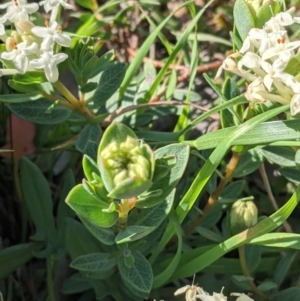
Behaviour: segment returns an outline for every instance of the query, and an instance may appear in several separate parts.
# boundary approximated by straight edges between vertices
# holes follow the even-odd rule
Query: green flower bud
[[[254,202],[252,201],[247,201],[237,200],[232,206],[230,214],[230,225],[232,232],[237,233],[242,231],[250,227],[254,226],[257,222],[257,217],[258,213],[257,208]]]
[[[110,197],[122,199],[131,198],[135,197],[149,189],[152,185],[151,181],[153,176],[155,163],[154,154],[150,147],[146,144],[138,140],[133,131],[123,124],[116,123],[109,126],[104,134],[98,149],[98,157],[97,161],[103,182],[109,194],[107,195]]]

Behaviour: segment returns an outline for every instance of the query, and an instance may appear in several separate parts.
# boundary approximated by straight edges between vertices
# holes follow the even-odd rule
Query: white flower
[[[300,84],[296,79],[295,77],[289,74],[283,74],[285,75],[280,78],[282,82],[286,84],[286,86],[290,87],[294,93],[300,93]]]
[[[256,75],[261,76],[259,77],[264,77],[265,73],[262,71],[261,66],[261,57],[254,53],[249,51],[243,57],[238,63],[238,67],[239,71],[243,72],[243,66],[245,66],[250,69],[254,71]]]
[[[43,41],[41,45],[41,50],[49,50],[53,46],[54,42],[64,47],[69,47],[71,44],[71,38],[68,36],[62,33],[61,26],[55,21],[48,26],[49,27],[44,27],[36,26],[31,29],[32,33],[33,33],[37,36],[43,38]]]
[[[293,17],[292,17],[290,12],[293,12],[289,10],[290,11],[282,12],[278,13],[274,18],[278,23],[281,26],[288,26],[293,24],[294,22]],[[293,11],[295,10],[292,7]]]
[[[289,61],[294,54],[294,49],[298,48],[300,45],[300,41],[289,42],[284,35],[280,35],[282,36],[278,37],[275,46],[271,47],[265,51],[262,55],[262,59],[265,60],[272,58],[275,56],[277,56],[281,59],[285,61]]]
[[[262,61],[261,64],[262,69],[267,73],[265,77],[263,79],[264,84],[268,90],[269,91],[271,91],[273,82],[274,82],[274,79],[280,79],[285,76],[285,73],[283,71],[287,65],[287,62],[284,61],[280,59],[276,59],[273,63],[272,65],[269,63],[265,61]]]
[[[43,4],[44,6],[44,8],[47,13],[56,7],[60,4],[66,9],[73,9],[73,6],[67,3],[66,1],[62,0],[45,0],[38,3],[42,6]]]
[[[7,8],[7,12],[1,17],[0,22],[0,23],[4,23],[7,19],[8,20],[13,23],[23,20],[27,20],[29,19],[28,15],[33,13],[37,11],[39,7],[40,6],[36,3],[32,3],[28,4],[26,0],[12,0],[11,2],[1,5],[0,4],[0,9],[2,9]]]
[[[289,26],[296,22],[295,18],[292,17],[291,12],[292,14],[295,10],[295,8],[293,7],[291,8],[285,12],[281,12],[275,15],[277,16],[273,17],[265,24],[264,29],[268,31],[274,32],[282,30],[285,26]]]
[[[252,103],[260,102],[261,103],[266,102],[264,101],[268,100],[272,102],[276,102],[279,103],[283,105],[288,104],[290,101],[282,96],[280,95],[269,93],[268,92],[265,87],[261,78],[258,78],[249,85],[245,94],[246,99]],[[287,95],[290,100],[289,95]]]
[[[265,30],[266,35],[264,36],[262,35],[261,37],[259,49],[259,54],[262,56],[269,48],[274,47],[277,45],[277,41],[280,39],[282,40],[284,37],[287,42],[288,40],[285,29],[280,31],[273,32],[267,33]],[[262,31],[264,31],[263,29]]]
[[[268,39],[268,35],[265,30],[256,28],[252,28],[249,32],[248,35],[244,41],[243,44],[242,48],[240,50],[241,53],[248,51],[254,52],[255,48],[259,48],[261,44],[261,41],[265,41]]]
[[[246,71],[238,68],[238,64],[236,63],[235,58],[239,57],[241,53],[237,52],[226,57],[226,58],[223,62],[223,63],[218,70],[216,75],[215,78],[215,79],[219,77],[224,69],[231,72],[237,75],[245,78],[250,81],[254,81],[257,77],[256,75],[251,74],[249,70]]]
[[[295,94],[291,100],[290,107],[290,111],[292,116],[294,116],[299,113],[300,113],[300,94]]]
[[[221,74],[223,70],[225,70],[232,71],[237,69],[237,65],[234,59],[229,56],[227,57],[226,57],[222,64],[219,68],[215,77],[215,79],[220,77]]]
[[[23,74],[27,71],[29,61],[28,56],[36,52],[38,46],[35,42],[29,46],[28,47],[26,42],[22,42],[22,43],[17,44],[13,50],[9,52],[4,52],[1,54],[1,58],[8,60],[12,60],[16,69],[17,69],[19,73]]]
[[[245,96],[247,100],[254,103],[259,102],[265,102],[266,99],[261,95],[265,92],[267,92],[261,78],[257,78],[256,80],[251,83],[248,87],[246,93],[245,91]]]
[[[54,55],[52,51],[45,51],[41,54],[41,58],[32,60],[29,65],[34,68],[39,69],[43,68],[45,72],[45,74],[49,82],[56,82],[58,79],[59,74],[58,69],[56,65],[62,62],[67,59],[68,55],[63,53],[59,53]]]
[[[223,294],[223,291],[224,287],[223,287],[220,293],[215,293],[214,291],[212,296],[210,295],[206,292],[204,290],[196,295],[196,297],[203,301],[227,301],[227,297]]]

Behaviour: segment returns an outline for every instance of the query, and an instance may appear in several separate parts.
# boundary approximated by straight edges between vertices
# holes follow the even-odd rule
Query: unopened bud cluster
[[[225,59],[216,76],[219,77],[223,69],[246,79],[249,84],[245,96],[249,100],[251,105],[258,102],[262,103],[268,100],[282,104],[290,104],[291,115],[295,115],[300,112],[300,84],[295,76],[286,72],[286,68],[300,46],[300,40],[290,42],[287,31],[288,27],[296,23],[300,24],[300,17],[293,17],[294,8],[287,11],[279,13],[266,22],[262,29],[254,28],[250,30],[239,51],[230,55]]]
[[[253,226],[257,223],[257,219],[258,213],[257,208],[254,202],[252,201],[247,201],[237,200],[232,206],[230,214],[230,223],[231,227],[235,227],[237,226],[243,228],[243,229],[248,228]]]
[[[151,171],[150,163],[145,157],[144,152],[144,148],[143,144],[136,139],[128,136],[125,141],[119,144],[114,141],[105,147],[101,153],[101,157],[105,163],[105,166],[110,173],[114,183],[116,186],[127,179],[137,177],[141,178],[148,179],[150,175],[150,169]]]
[[[62,33],[62,28],[56,21],[60,4],[65,8],[72,9],[73,7],[64,0],[46,0],[39,3],[29,3],[25,0],[13,0],[0,6],[0,9],[6,9],[6,13],[0,17],[0,39],[5,43],[6,51],[0,54],[0,58],[4,60],[12,61],[14,68],[0,70],[0,76],[5,75],[18,73],[23,74],[27,71],[33,71],[39,69],[43,69],[45,73],[46,77],[49,82],[57,82],[59,73],[56,65],[62,62],[69,56],[67,54],[58,52],[59,46],[68,47],[72,44],[70,37]],[[50,21],[46,23],[46,27],[38,26],[31,21],[31,15],[39,10],[39,5],[43,5],[46,12],[51,12],[50,17]],[[6,28],[15,28],[10,32],[10,36],[6,36]],[[6,66],[10,64],[7,61]]]

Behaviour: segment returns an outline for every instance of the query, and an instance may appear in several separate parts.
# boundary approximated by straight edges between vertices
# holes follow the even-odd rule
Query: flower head
[[[28,4],[26,0],[12,0],[11,2],[4,4],[0,5],[0,9],[4,9],[7,8],[7,12],[1,17],[0,22],[0,23],[4,23],[7,19],[8,20],[13,23],[23,20],[28,20],[29,18],[29,14],[31,14],[37,11],[39,7],[40,6],[36,3],[32,3]]]
[[[252,201],[247,201],[237,200],[232,206],[230,214],[230,225],[233,232],[237,231],[238,232],[247,228],[254,226],[257,222],[257,217],[258,213],[257,208],[254,202]]]
[[[135,134],[129,128],[122,124],[112,124],[106,131],[99,146],[98,153],[98,164],[102,179],[110,197],[122,199],[136,197],[144,192],[152,186],[152,179],[154,171],[154,154],[148,145],[138,140]]]
[[[22,43],[17,44],[13,50],[9,52],[4,52],[1,54],[1,58],[8,60],[12,60],[16,69],[17,69],[19,73],[24,74],[26,71],[28,67],[29,61],[28,56],[35,53],[38,47],[39,46],[35,43],[34,43],[28,46],[26,42],[22,42]]]
[[[300,95],[300,84],[297,80],[295,73],[291,68],[291,61],[300,46],[300,40],[294,41],[290,41],[288,35],[287,27],[295,23],[300,23],[300,18],[291,16],[295,9],[291,9],[287,11],[279,13],[266,22],[265,26],[261,29],[257,28],[252,28],[245,39],[240,51],[227,57],[217,73],[218,77],[223,69],[244,78],[248,81],[248,86],[244,96],[252,103],[268,101],[284,104],[291,103],[291,115],[298,113],[298,95]],[[293,75],[287,72],[294,72]]]

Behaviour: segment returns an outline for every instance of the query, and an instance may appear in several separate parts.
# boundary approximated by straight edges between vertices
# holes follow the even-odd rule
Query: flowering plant
[[[46,77],[49,82],[56,82],[59,76],[58,72],[57,65],[67,59],[68,55],[64,53],[59,53],[59,46],[68,47],[72,44],[70,37],[62,33],[62,27],[56,22],[59,12],[59,5],[63,5],[63,7],[71,10],[73,6],[64,1],[56,1],[46,0],[39,3],[44,8],[47,13],[51,12],[49,21],[45,22],[46,27],[39,26],[30,21],[39,8],[37,3],[28,4],[26,0],[13,0],[5,4],[0,5],[0,9],[6,9],[6,13],[0,18],[0,38],[5,43],[6,51],[1,53],[1,59],[9,66],[9,61],[12,61],[14,68],[0,70],[2,75],[14,74],[18,73],[23,74],[28,71],[33,71],[39,69],[43,69]],[[10,36],[6,36],[5,25],[13,25],[14,29],[10,31]]]
[[[281,104],[281,105],[290,104],[291,115],[294,116],[300,112],[300,84],[297,79],[298,73],[295,67],[298,61],[298,56],[296,56],[296,52],[300,45],[300,41],[289,41],[288,30],[289,26],[300,23],[300,17],[293,17],[294,10],[296,9],[292,8],[285,12],[280,12],[268,20],[262,28],[251,28],[243,42],[242,46],[239,51],[229,55],[225,60],[217,73],[216,77],[220,76],[222,70],[226,70],[247,80],[249,84],[246,90],[245,96],[250,103],[250,108],[253,108],[256,103],[264,103],[268,101]]]
[[[24,298],[58,300],[62,291],[65,299],[119,301],[127,300],[166,299],[174,292],[189,301],[226,301],[231,290],[245,293],[231,293],[238,301],[285,300],[299,300],[297,253],[300,249],[296,207],[300,199],[299,172],[300,161],[299,84],[299,41],[292,34],[300,23],[295,9],[286,10],[285,1],[247,0],[226,1],[171,1],[142,0],[138,1],[52,0],[30,3],[25,0],[15,0],[0,4],[0,51],[1,71],[0,116],[3,147],[1,151],[0,228],[0,278],[6,278],[8,290],[4,292],[4,298],[17,299]],[[232,43],[221,37],[229,35],[227,25],[232,27],[233,52],[223,61],[205,62],[221,56]],[[217,77],[230,74],[224,81],[222,88],[210,77],[221,64]],[[198,284],[187,285],[185,278],[196,274]],[[215,34],[202,34],[203,25]],[[219,12],[219,6],[227,8],[228,15]],[[179,290],[179,280],[185,282]],[[188,20],[182,27],[182,19]]]

